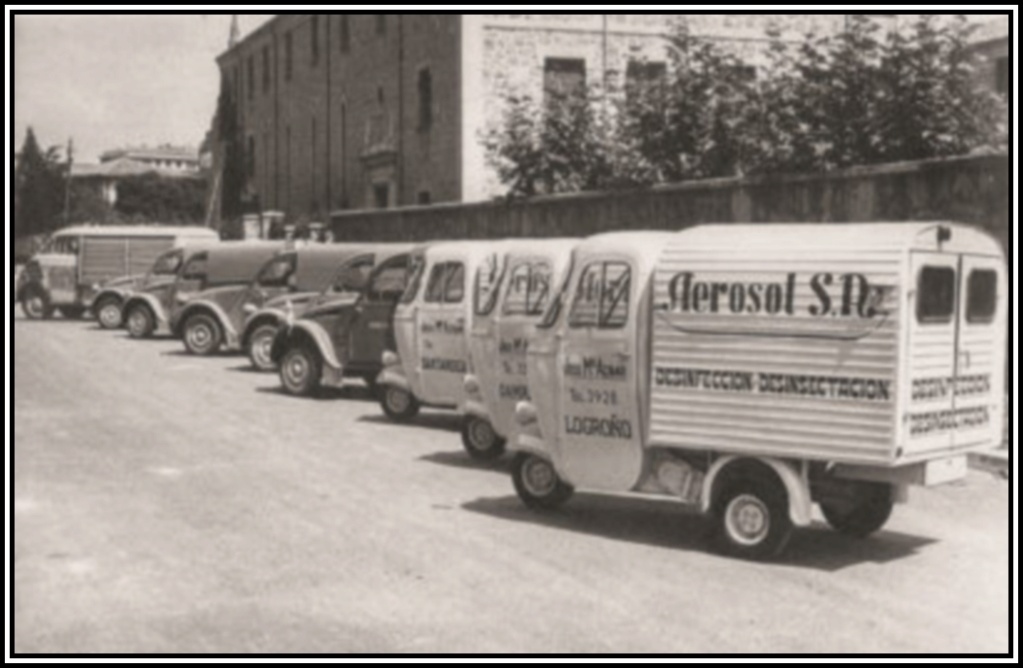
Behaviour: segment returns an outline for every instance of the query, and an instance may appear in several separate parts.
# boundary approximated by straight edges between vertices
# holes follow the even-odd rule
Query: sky
[[[20,150],[28,126],[32,127],[41,146],[64,145],[73,137],[75,163],[97,162],[101,152],[126,146],[171,144],[198,147],[207,131],[216,106],[219,78],[215,58],[226,49],[230,24],[230,15],[47,15],[13,16],[11,28],[14,46],[12,98],[13,146]],[[240,30],[243,37],[273,15],[239,15]]]

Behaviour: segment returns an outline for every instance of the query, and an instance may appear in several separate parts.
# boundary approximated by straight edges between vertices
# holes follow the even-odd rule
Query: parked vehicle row
[[[512,451],[512,485],[525,505],[541,512],[559,507],[578,490],[667,497],[714,518],[716,544],[727,553],[748,558],[769,558],[783,551],[795,527],[808,526],[815,503],[833,529],[862,538],[880,529],[912,485],[934,485],[964,478],[968,451],[996,446],[1001,439],[1008,297],[1006,262],[998,243],[977,229],[949,223],[823,225],[704,225],[678,232],[617,232],[580,239],[531,239],[400,244],[345,244],[295,249],[265,244],[184,245],[159,258],[131,294],[118,284],[124,324],[135,338],[161,331],[181,339],[189,353],[246,352],[257,370],[277,369],[284,392],[300,396],[359,377],[375,391],[385,416],[412,424],[422,407],[457,411],[463,416],[462,445],[474,459],[492,460]],[[98,298],[100,322],[115,320]]]

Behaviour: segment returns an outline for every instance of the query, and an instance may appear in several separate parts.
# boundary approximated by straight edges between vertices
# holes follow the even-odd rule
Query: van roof
[[[161,225],[131,226],[118,225],[108,226],[97,226],[80,225],[63,228],[54,232],[52,236],[84,236],[107,237],[187,237],[220,238],[215,230],[199,226],[165,226]]]
[[[853,252],[871,250],[938,250],[938,228],[947,228],[952,234],[942,246],[949,251],[1001,254],[1000,246],[995,239],[979,228],[947,221],[908,221],[903,222],[849,223],[810,223],[708,224],[696,226],[679,232],[671,242],[673,246],[710,251],[716,250],[734,252],[779,248],[795,252],[809,252],[833,249]]]

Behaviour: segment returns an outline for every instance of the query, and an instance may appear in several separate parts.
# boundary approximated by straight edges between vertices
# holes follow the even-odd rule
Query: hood
[[[265,308],[272,308],[281,309],[289,302],[294,306],[307,303],[321,294],[318,292],[298,292],[279,295],[267,301],[264,305]]]
[[[233,285],[221,286],[207,289],[192,296],[192,300],[207,300],[217,302],[222,302],[226,299],[239,295],[248,290],[249,284],[237,284]]]
[[[308,309],[303,313],[303,317],[312,317],[321,312],[328,311],[337,311],[352,308],[358,303],[358,296],[350,293],[342,293],[310,305]]]
[[[136,274],[123,276],[106,281],[101,284],[100,288],[130,288],[141,284],[145,281],[146,275],[144,274]]]
[[[171,276],[161,276],[159,277],[154,277],[139,286],[141,292],[152,293],[159,292],[175,283],[177,277]]]

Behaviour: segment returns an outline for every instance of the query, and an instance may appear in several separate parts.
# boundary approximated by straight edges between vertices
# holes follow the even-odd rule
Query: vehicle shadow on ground
[[[482,498],[461,505],[467,510],[510,521],[536,523],[546,526],[618,540],[666,548],[710,553],[714,552],[711,537],[714,525],[710,517],[686,511],[676,504],[645,499],[625,498],[600,495],[576,494],[567,505],[554,512],[541,513],[528,510],[517,496]],[[808,568],[830,572],[864,563],[884,563],[912,556],[925,546],[934,543],[934,539],[883,530],[866,540],[853,539],[834,532],[823,523],[815,522],[811,527],[796,530],[781,557],[764,565]]]
[[[340,388],[328,387],[320,387],[312,394],[308,396],[297,396],[287,393],[280,384],[273,386],[259,387],[255,390],[260,393],[275,394],[286,398],[304,401],[332,401],[337,400],[376,401],[376,397],[368,387],[356,385],[346,385]]]
[[[460,433],[463,416],[456,413],[431,413],[421,414],[407,422],[396,422],[381,413],[372,415],[364,415],[357,418],[358,421],[382,424],[403,427],[433,429]]]
[[[163,352],[161,354],[165,356],[184,357],[200,360],[206,358],[211,358],[215,359],[220,358],[237,357],[238,353],[231,351],[219,351],[204,355],[198,355],[190,352],[182,348]],[[161,339],[155,338],[152,340],[173,341],[171,337]]]
[[[455,468],[467,470],[473,470],[496,473],[505,476],[510,476],[511,468],[511,458],[503,457],[493,461],[482,461],[471,458],[464,450],[451,450],[449,451],[442,451],[421,456],[419,460]]]

